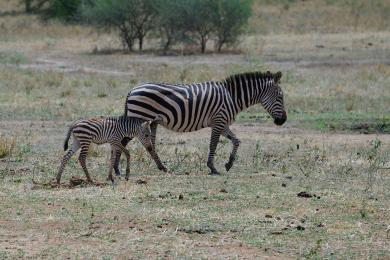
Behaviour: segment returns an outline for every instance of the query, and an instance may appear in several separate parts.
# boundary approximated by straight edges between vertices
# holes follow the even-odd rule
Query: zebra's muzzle
[[[281,126],[279,125],[283,125],[286,121],[287,119],[287,115],[286,112],[283,112],[283,113],[282,117],[278,117],[274,118],[274,122],[275,124]]]

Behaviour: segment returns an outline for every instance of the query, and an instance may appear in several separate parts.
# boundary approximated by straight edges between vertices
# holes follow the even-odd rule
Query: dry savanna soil
[[[211,42],[208,53],[201,55],[192,49],[183,49],[179,46],[167,56],[157,52],[158,40],[148,39],[145,52],[124,53],[114,32],[97,32],[92,28],[69,26],[56,22],[42,24],[36,15],[10,14],[0,16],[0,259],[30,258],[47,259],[97,259],[193,258],[280,259],[298,258],[319,259],[389,259],[390,249],[390,32],[384,28],[386,20],[369,23],[364,28],[363,21],[375,21],[362,15],[356,23],[343,23],[318,15],[325,26],[315,33],[305,21],[297,6],[271,6],[268,15],[281,14],[274,25],[261,26],[269,18],[263,9],[255,9],[261,19],[251,21],[252,28],[235,50],[228,50],[220,54],[213,53]],[[133,140],[128,147],[131,154],[131,175],[129,182],[117,177],[114,185],[106,181],[110,153],[108,145],[92,146],[87,163],[92,176],[101,185],[88,185],[75,155],[65,169],[61,187],[51,185],[64,152],[62,148],[68,126],[74,120],[93,116],[122,115],[126,93],[141,82],[196,82],[222,79],[231,74],[257,70],[283,71],[282,84],[289,121],[281,127],[276,127],[261,106],[255,106],[240,114],[232,128],[241,142],[236,162],[228,173],[223,169],[232,147],[228,140],[221,138],[215,161],[221,176],[209,176],[206,165],[210,128],[183,135],[158,127],[157,150],[169,173],[160,172],[137,140]],[[305,13],[316,8],[312,1],[303,1],[302,6]],[[326,7],[324,15],[339,9]],[[125,162],[122,157],[121,169],[124,174]]]

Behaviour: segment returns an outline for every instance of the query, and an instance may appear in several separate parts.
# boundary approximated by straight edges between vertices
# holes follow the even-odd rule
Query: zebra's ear
[[[282,73],[283,72],[279,71],[275,73],[274,76],[274,80],[277,84],[279,82],[282,76]]]

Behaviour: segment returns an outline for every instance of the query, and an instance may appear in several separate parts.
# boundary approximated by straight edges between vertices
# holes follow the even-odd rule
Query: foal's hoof
[[[225,164],[225,167],[226,171],[229,171],[233,165],[234,164],[229,162]]]
[[[211,175],[221,175],[218,171],[214,170],[210,170],[212,171],[208,174]]]

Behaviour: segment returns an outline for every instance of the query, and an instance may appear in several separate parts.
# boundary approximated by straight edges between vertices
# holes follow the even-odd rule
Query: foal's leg
[[[93,183],[93,181],[90,176],[86,165],[86,159],[87,157],[90,144],[90,142],[85,142],[81,144],[81,149],[79,157],[79,161],[83,169],[86,176],[88,182]]]
[[[151,136],[151,141],[154,151],[156,148],[155,144],[156,140],[157,128],[158,124],[156,123],[152,123],[150,124]]]
[[[235,161],[236,157],[237,150],[239,146],[240,142],[240,140],[236,138],[235,134],[228,128],[230,127],[226,127],[222,133],[223,136],[227,138],[232,142],[233,146],[232,151],[230,155],[228,163],[225,164],[226,171],[229,171],[232,166],[234,161]]]
[[[65,166],[74,153],[80,148],[80,144],[78,140],[76,139],[74,139],[72,147],[64,156],[62,160],[57,174],[56,179],[58,186],[60,183],[61,177],[64,170]]]
[[[118,154],[121,155],[121,152],[118,153],[118,150],[114,147],[116,146],[111,145],[111,153],[110,164],[109,171],[108,175],[107,180],[110,180],[113,184],[114,180],[112,173],[113,167],[115,171],[115,164],[117,160]]]
[[[119,168],[120,158],[122,152],[119,150],[117,150],[115,154],[115,162],[113,167],[116,175],[119,176],[121,175]],[[132,140],[132,138],[126,137],[124,137],[121,142],[122,146],[125,147],[126,147],[128,143]],[[111,153],[115,152],[112,149]]]
[[[126,175],[125,175],[126,180],[128,180],[130,172],[130,154],[128,150],[121,144],[121,141],[116,141],[116,140],[111,143],[111,144],[116,150],[120,150],[121,152],[125,153],[127,161],[126,171]],[[115,160],[114,158],[113,163],[115,163],[116,159]]]

